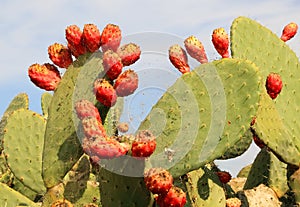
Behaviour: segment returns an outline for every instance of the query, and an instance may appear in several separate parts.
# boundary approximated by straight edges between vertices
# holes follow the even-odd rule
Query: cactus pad
[[[24,93],[21,93],[14,97],[10,104],[7,108],[0,122],[0,150],[1,152],[3,148],[2,143],[4,131],[3,131],[6,124],[7,117],[15,110],[23,108],[23,109],[27,109],[29,108],[29,104],[28,95]]]
[[[51,94],[47,92],[46,92],[42,94],[41,99],[41,106],[43,114],[43,115],[46,119],[48,116],[48,109],[52,99],[52,94]]]
[[[289,188],[287,184],[287,164],[284,163],[278,160],[278,158],[271,152],[267,148],[263,148],[257,156],[252,166],[243,189],[250,189],[256,187],[260,184],[264,184],[269,187],[277,194],[278,198],[282,197],[288,190]]]
[[[194,69],[192,72],[185,74],[174,83],[157,103],[141,125],[139,129],[150,129],[157,137],[157,147],[154,153],[150,158],[151,165],[155,168],[159,166],[170,170],[175,178],[190,171],[196,169],[213,160],[219,157],[241,139],[250,127],[250,123],[252,118],[255,114],[258,107],[259,97],[260,80],[255,66],[247,61],[235,59],[223,59],[212,63],[204,64]],[[168,150],[173,153],[171,157],[167,155]]]
[[[235,19],[231,27],[231,48],[233,58],[239,58],[246,59],[254,63],[259,69],[264,84],[268,74],[272,72],[277,73],[281,76],[283,83],[282,91],[274,101],[266,95],[266,90],[264,90],[263,95],[254,128],[259,137],[280,157],[286,162],[298,166],[300,158],[300,141],[298,138],[300,135],[300,125],[297,119],[300,115],[299,105],[300,97],[297,92],[300,87],[299,61],[295,53],[277,36],[268,29],[255,21],[245,17],[240,17]]]
[[[45,192],[45,189],[41,174],[42,174],[42,156],[44,136],[46,122],[45,119],[38,114],[29,110],[20,109],[15,111],[8,117],[3,140],[4,144],[4,153],[7,160],[8,165],[15,176],[25,185],[35,191],[40,193]]]
[[[213,173],[214,172],[208,169],[209,168],[203,167],[205,168],[189,172],[186,176],[187,178],[187,182],[185,182],[187,193],[189,196],[191,202],[191,206],[194,207],[204,207],[209,206],[220,207],[224,207],[226,202],[225,194],[221,184],[217,175]]]
[[[14,190],[6,185],[2,183],[0,183],[0,206],[6,207],[5,206],[9,207],[22,206],[38,207],[39,205],[35,203],[23,195]]]

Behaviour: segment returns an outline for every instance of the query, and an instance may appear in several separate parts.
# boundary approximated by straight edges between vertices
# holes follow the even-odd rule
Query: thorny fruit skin
[[[111,50],[107,50],[103,55],[103,63],[104,71],[105,71],[107,76],[110,80],[114,80],[121,74],[123,66],[121,59],[117,53]]]
[[[267,78],[266,81],[266,88],[267,92],[272,99],[274,99],[278,96],[282,89],[283,83],[280,75],[276,73],[270,73]]]
[[[198,61],[203,64],[208,62],[207,56],[203,45],[196,37],[192,35],[192,36],[189,37],[185,39],[184,44],[187,52],[190,56]]]
[[[229,182],[230,181],[232,176],[231,176],[229,172],[225,171],[218,171],[220,172],[216,172],[216,174],[219,178],[220,182],[225,184]]]
[[[107,80],[103,79],[97,79],[94,84],[94,89],[96,97],[97,100],[102,104],[107,107],[111,107],[114,106],[117,100],[117,96],[116,92],[114,88]]]
[[[65,29],[65,33],[66,39],[68,42],[69,43],[75,45],[80,44],[82,39],[82,32],[80,28],[76,25],[70,25]]]
[[[126,155],[129,149],[129,145],[125,143],[121,143],[116,140],[110,138],[106,138],[95,136],[94,137],[90,139],[86,138],[83,139],[82,144],[84,152],[88,154],[93,160],[95,162],[99,161],[102,159],[110,159]]]
[[[102,121],[98,110],[93,103],[85,99],[81,99],[75,103],[75,110],[78,117],[81,120],[87,117],[95,117],[101,124],[102,122]]]
[[[117,52],[124,66],[128,66],[133,64],[138,60],[139,60],[141,53],[140,47],[137,45],[133,43],[128,43],[130,44],[126,44],[118,48]]]
[[[133,70],[129,69],[119,75],[115,81],[114,86],[114,88],[116,91],[117,96],[122,97],[130,95],[134,93],[134,92],[138,87],[138,75]]]
[[[227,199],[226,200],[226,207],[241,207],[242,204],[240,199],[236,198],[229,198]]]
[[[169,190],[173,185],[173,178],[171,174],[166,170],[161,168],[149,168],[144,174],[144,181],[147,188],[150,191],[154,194],[164,194],[168,192]]]
[[[62,44],[56,43],[54,43],[48,47],[48,53],[49,57],[54,64],[61,68],[66,68],[66,69],[71,65],[73,61],[70,49]]]
[[[289,40],[295,36],[297,32],[298,28],[298,25],[296,23],[292,22],[288,24],[283,28],[283,29],[281,37],[281,41],[282,40],[285,42]]]
[[[229,45],[229,37],[227,33],[224,28],[218,28],[214,30],[213,31],[212,38],[212,42],[214,46],[217,51],[222,57],[223,58],[229,58],[229,49],[228,51]]]
[[[103,52],[104,52],[110,49],[116,52],[119,46],[120,46],[121,38],[122,38],[121,31],[119,27],[119,26],[112,24],[107,24],[103,30],[101,36],[101,47]]]
[[[106,132],[104,127],[100,121],[95,117],[91,116],[83,118],[81,122],[84,134],[84,136],[88,138],[96,137],[106,137]]]
[[[49,63],[46,63],[42,65],[35,63],[36,64],[32,64],[28,69],[28,74],[30,79],[36,86],[40,88],[48,91],[52,91],[56,89],[57,86],[61,79],[61,77],[57,67]]]
[[[71,52],[73,56],[74,56],[77,58],[81,55],[85,54],[87,52],[87,48],[84,45],[82,37],[82,32],[78,26],[76,25],[71,25],[67,27],[65,31],[65,35],[68,43],[68,45],[67,45]]]
[[[175,68],[176,68],[183,74],[189,72],[190,72],[190,68],[188,64],[188,60],[186,51],[177,44],[173,45],[169,48],[169,59]]]
[[[52,207],[73,207],[73,204],[69,201],[65,199],[61,199],[59,200],[58,200],[52,203],[51,206]]]
[[[93,52],[97,51],[100,47],[101,43],[101,34],[99,30],[96,25],[92,24],[85,24],[84,27],[82,35],[83,42],[85,46],[86,46],[89,52]]]
[[[157,204],[161,207],[183,207],[186,203],[186,193],[181,189],[175,186],[172,186],[166,194],[159,194],[156,199]]]
[[[154,135],[149,131],[147,130],[142,130],[144,131],[140,131],[136,136],[136,139],[132,142],[131,151],[132,156],[135,157],[148,157],[151,155],[152,155],[156,148],[156,139]]]

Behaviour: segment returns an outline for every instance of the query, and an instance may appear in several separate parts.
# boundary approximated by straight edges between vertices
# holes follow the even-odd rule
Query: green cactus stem
[[[44,118],[38,114],[34,112],[29,110],[20,109],[15,111],[8,117],[6,125],[4,131],[5,131],[3,139],[4,143],[4,153],[9,167],[13,173],[23,184],[36,192],[41,193],[45,192],[44,182],[41,175],[42,171],[42,155],[44,136],[46,122]]]
[[[103,75],[102,57],[102,53],[87,54],[82,56],[70,66],[64,75],[53,96],[49,109],[49,114],[45,137],[45,144],[43,160],[43,175],[46,186],[50,188],[60,183],[62,179],[83,154],[82,148],[80,142],[83,136],[79,126],[80,122],[76,115],[74,107],[76,102],[82,99],[86,99],[96,104],[98,107],[103,123],[109,135],[115,133],[116,129],[115,122],[118,122],[118,118],[122,107],[122,103],[117,104],[115,107],[109,108],[105,107],[97,102],[94,94],[93,93],[93,84],[96,78]]]
[[[9,115],[14,111],[18,109],[24,108],[22,109],[27,109],[29,108],[29,104],[28,95],[24,93],[21,93],[16,96],[15,96],[9,105],[4,113],[2,118],[0,122],[0,153],[3,149],[3,144],[2,142],[4,134],[4,128],[6,124],[6,121]]]
[[[187,180],[185,183],[187,191],[187,193],[191,202],[191,207],[204,207],[209,206],[220,207],[224,207],[226,204],[226,200],[225,193],[222,187],[222,183],[220,183],[218,176],[211,171],[211,170],[206,167],[203,167],[198,170],[192,171],[186,174],[186,176],[185,176]]]
[[[174,177],[178,177],[200,167],[213,160],[222,156],[225,152],[236,144],[245,134],[249,128],[252,118],[256,113],[258,107],[260,86],[261,87],[258,70],[254,65],[247,61],[235,59],[223,59],[210,63],[201,65],[189,73],[185,74],[174,83],[166,92],[153,108],[141,125],[139,129],[148,129],[156,135],[157,139],[157,147],[154,153],[150,158],[149,161],[153,167],[161,167],[169,169]],[[168,152],[172,153],[171,157]]]
[[[64,197],[71,202],[74,203],[79,199],[81,198],[87,187],[87,183],[89,179],[90,175],[90,165],[89,158],[87,155],[83,155],[79,160],[68,173],[64,179],[65,190],[64,193]]]
[[[255,21],[245,17],[239,17],[233,21],[231,28],[231,49],[233,58],[239,58],[246,59],[252,62],[258,67],[262,77],[263,85],[270,72],[278,73],[281,77],[283,82],[283,87],[281,92],[276,99],[272,100],[267,94],[265,89],[260,105],[260,109],[257,113],[257,118],[253,127],[261,140],[283,160],[287,163],[299,166],[300,154],[300,139],[299,141],[300,131],[298,118],[300,115],[299,105],[300,97],[296,94],[300,86],[299,61],[296,55],[278,36],[262,25]]]
[[[74,89],[76,85],[77,77],[81,69],[84,65],[90,54],[82,56],[68,68],[61,80],[53,96],[48,112],[49,113],[48,118],[45,135],[45,140],[43,156],[43,176],[46,187],[50,188],[60,183],[66,174],[83,154],[81,145],[76,133],[76,127],[73,122],[73,101]]]
[[[152,206],[153,200],[149,192],[146,188],[143,177],[129,177],[112,172],[107,170],[103,168],[100,168],[97,177],[98,182],[99,182],[101,198],[101,203],[103,207],[107,207],[111,206],[118,207],[148,207]]]
[[[99,183],[96,180],[96,179],[95,175],[91,174],[90,173],[90,178],[87,182],[86,188],[82,196],[74,203],[74,207],[81,207],[87,204],[96,204],[99,206],[97,207],[102,207],[102,205],[100,201],[101,200],[100,195]]]
[[[272,189],[276,193],[278,198],[282,197],[289,189],[287,182],[287,164],[280,161],[278,159],[274,154],[265,147],[260,152],[253,163],[245,184],[243,189],[252,189],[260,184],[264,184]]]
[[[48,109],[52,99],[52,94],[51,94],[47,92],[46,92],[42,94],[41,99],[41,106],[43,114],[43,115],[46,119],[48,116]]]
[[[9,206],[13,207],[16,206],[23,206],[38,207],[39,205],[35,203],[28,198],[16,191],[6,185],[2,183],[0,183],[0,206],[6,207],[5,206],[9,207]]]

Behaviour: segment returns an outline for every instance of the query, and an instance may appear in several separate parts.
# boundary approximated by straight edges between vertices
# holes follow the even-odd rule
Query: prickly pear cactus
[[[211,170],[206,167],[203,167],[198,170],[192,171],[186,174],[186,179],[185,184],[191,205],[189,206],[196,207],[201,207],[212,206],[219,207],[217,206],[224,207],[226,204],[226,200],[225,193],[223,189],[222,184],[219,180],[219,178]]]
[[[252,166],[243,189],[251,189],[258,186],[260,184],[264,184],[272,189],[276,193],[278,198],[282,197],[289,189],[287,182],[287,164],[280,161],[278,159],[275,155],[266,148],[263,148],[256,158]]]
[[[143,206],[147,207],[152,205],[153,201],[150,192],[146,188],[143,177],[129,177],[112,172],[107,170],[103,168],[99,168],[98,179],[100,188],[101,198],[101,202],[103,207],[109,206],[122,207],[130,207],[128,206],[136,207]]]
[[[10,104],[7,108],[3,115],[1,120],[0,123],[0,151],[2,151],[3,147],[2,145],[3,141],[4,128],[6,124],[6,121],[9,115],[15,110],[23,108],[24,109],[28,109],[29,107],[28,95],[24,93],[21,93],[14,97]]]
[[[43,114],[43,115],[46,119],[48,116],[48,109],[52,99],[52,94],[51,94],[47,92],[46,92],[42,94],[41,101],[41,106]]]
[[[269,73],[274,72],[281,75],[284,86],[279,96],[273,102],[265,92],[260,104],[260,108],[257,113],[257,119],[253,127],[260,138],[286,162],[298,166],[300,158],[300,142],[298,138],[300,133],[300,129],[299,124],[296,118],[300,116],[299,103],[300,100],[296,93],[300,86],[299,77],[299,61],[296,55],[279,37],[257,22],[245,17],[240,17],[234,20],[231,29],[231,49],[233,58],[239,58],[246,59],[254,63],[259,69],[262,75],[263,85]]]
[[[6,125],[4,131],[5,131],[3,139],[4,143],[4,153],[7,160],[7,164],[15,176],[25,185],[33,190],[38,193],[42,193],[46,191],[42,177],[42,158],[43,144],[46,122],[44,118],[38,114],[34,112],[29,110],[20,109],[15,111],[8,117]]]
[[[300,85],[298,74],[299,60],[283,41],[270,31],[258,23],[245,17],[240,17],[234,20],[231,29],[231,53],[234,58],[225,58],[208,63],[204,63],[181,76],[166,92],[154,106],[146,118],[141,124],[138,131],[148,129],[155,135],[156,147],[155,153],[145,159],[133,157],[131,145],[135,136],[119,137],[117,128],[123,109],[124,98],[120,97],[114,107],[106,107],[97,101],[93,89],[96,78],[108,78],[105,73],[103,63],[110,63],[98,49],[101,43],[97,42],[97,52],[74,55],[74,63],[70,53],[67,59],[70,63],[54,93],[44,93],[41,98],[42,116],[28,109],[28,98],[26,94],[16,96],[4,114],[0,123],[0,206],[51,206],[59,201],[68,200],[76,207],[88,206],[141,207],[155,207],[155,196],[159,204],[162,195],[153,195],[150,187],[144,184],[144,170],[153,167],[163,167],[170,171],[174,179],[173,185],[185,191],[180,196],[187,196],[186,206],[226,206],[229,198],[240,198],[243,206],[281,206],[278,196],[283,201],[293,197],[292,202],[283,202],[289,206],[299,202],[299,174],[300,142],[297,138],[300,131],[297,119],[299,99],[296,92]],[[82,124],[75,111],[74,104],[85,98],[97,107],[107,134],[99,139],[117,139],[128,151],[126,156],[108,159],[91,160],[83,151],[81,143],[84,136]],[[247,150],[252,141],[254,132],[267,146],[261,150],[254,163],[241,171],[240,176],[246,176],[233,188],[233,182],[226,184],[231,177],[222,180],[217,166],[210,164],[217,159],[229,159],[239,156]],[[271,71],[281,74],[284,85],[282,92],[273,101],[267,94],[264,86],[266,77]],[[124,62],[126,58],[134,62],[139,58],[140,50],[127,54],[123,46],[118,61]],[[92,27],[94,35],[85,37],[85,41],[101,39],[96,25],[85,25],[85,30]],[[67,42],[74,33],[81,35],[76,25],[66,28]],[[200,42],[192,42],[190,51],[206,52]],[[223,33],[219,40],[228,45],[228,35]],[[105,29],[112,27],[118,29],[116,25],[110,25]],[[120,30],[116,35],[121,38]],[[69,48],[72,53],[76,48]],[[189,40],[196,41],[196,37]]]
[[[3,206],[25,206],[38,207],[39,205],[35,203],[23,195],[16,191],[12,189],[6,185],[2,183],[0,183],[0,195],[1,193],[0,201],[0,205]]]
[[[140,129],[149,128],[157,137],[157,149],[150,158],[151,164],[156,167],[161,166],[169,169],[173,176],[177,177],[190,171],[196,169],[213,160],[219,157],[243,137],[249,128],[252,117],[256,114],[259,100],[260,81],[256,67],[247,61],[235,59],[224,59],[211,63],[201,65],[192,72],[184,75],[171,86],[165,94],[152,109],[152,110],[140,127]],[[171,149],[175,154],[170,158],[165,153],[165,149]]]

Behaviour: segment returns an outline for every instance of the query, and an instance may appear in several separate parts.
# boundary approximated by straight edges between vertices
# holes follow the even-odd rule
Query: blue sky
[[[123,35],[128,35],[141,32],[152,31],[173,34],[183,38],[193,34],[197,36],[203,43],[211,60],[217,56],[210,41],[212,29],[223,27],[229,32],[230,25],[234,18],[241,16],[246,16],[254,19],[271,29],[275,33],[280,35],[284,25],[292,21],[299,23],[300,2],[294,0],[278,1],[269,0],[239,1],[232,0],[222,1],[213,0],[209,1],[189,0],[182,1],[178,0],[154,0],[150,1],[132,0],[92,0],[82,1],[60,0],[45,1],[29,0],[24,1],[18,0],[0,0],[1,11],[0,16],[0,69],[1,73],[0,78],[0,117],[12,98],[20,92],[26,92],[29,96],[31,109],[40,112],[40,96],[43,91],[35,87],[30,81],[27,75],[27,69],[31,64],[49,62],[47,51],[48,46],[56,42],[65,43],[64,30],[68,25],[76,24],[82,28],[85,23],[95,23],[101,31],[109,23],[114,23],[121,27]],[[300,34],[287,44],[299,55]],[[258,150],[253,146],[248,155],[241,159],[239,163],[248,162]],[[232,163],[228,164],[223,165],[232,169]]]

